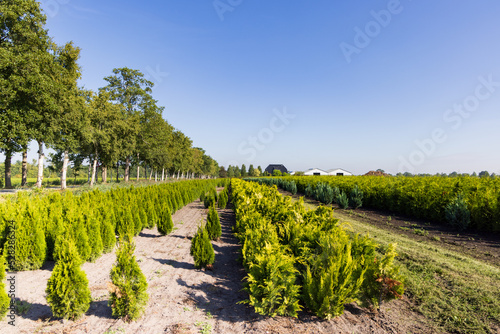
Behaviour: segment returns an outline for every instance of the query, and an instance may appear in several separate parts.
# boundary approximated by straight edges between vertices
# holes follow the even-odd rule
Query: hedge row
[[[337,188],[349,195],[356,185],[363,194],[363,206],[377,209],[386,210],[416,218],[423,219],[438,223],[452,223],[447,218],[447,212],[456,204],[458,200],[462,198],[470,217],[469,228],[481,231],[500,232],[500,178],[489,178],[465,177],[448,178],[435,176],[425,177],[394,177],[372,176],[351,176],[347,177],[329,176],[294,176],[282,178],[289,182],[292,181],[296,183],[298,191],[305,194],[308,186],[316,187],[318,183],[325,183]]]
[[[16,196],[0,203],[0,248],[7,261],[8,269],[12,271],[32,270],[40,268],[47,260],[55,260],[57,248],[61,238],[72,238],[80,256],[83,261],[92,261],[114,248],[117,235],[130,233],[136,236],[145,228],[157,226],[161,233],[166,234],[172,229],[171,214],[216,186],[223,186],[227,182],[223,179],[215,180],[192,180],[141,187],[116,188],[105,192],[97,190],[76,196],[70,192],[54,193],[44,196],[39,196],[25,192],[18,192]]]
[[[235,208],[236,218],[235,232],[242,245],[242,262],[247,271],[245,290],[249,293],[249,300],[243,301],[253,306],[258,314],[296,316],[298,311],[305,306],[321,317],[328,318],[342,314],[346,303],[358,301],[363,305],[378,308],[383,301],[399,297],[403,292],[403,285],[397,269],[392,264],[396,255],[394,244],[382,251],[368,236],[362,237],[348,233],[333,216],[333,209],[322,206],[313,211],[306,211],[302,201],[293,203],[290,197],[283,197],[275,186],[270,187],[251,182],[234,179],[231,182],[231,198]],[[377,261],[377,251],[384,253]]]

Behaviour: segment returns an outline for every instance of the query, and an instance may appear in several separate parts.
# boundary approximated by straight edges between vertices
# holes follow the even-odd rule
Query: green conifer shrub
[[[170,212],[169,208],[165,207],[161,216],[157,224],[158,232],[163,235],[166,235],[172,232],[174,226]]]
[[[102,255],[103,251],[103,243],[101,235],[101,228],[99,223],[94,216],[87,217],[87,231],[90,250],[90,254],[88,260],[93,262]]]
[[[216,201],[213,195],[212,194],[208,194],[205,196],[204,203],[205,208],[208,208],[214,205],[215,202],[216,204]]]
[[[107,216],[101,225],[101,232],[103,249],[103,253],[108,253],[112,251],[115,245],[116,241],[115,229],[114,228],[108,219]]]
[[[349,203],[347,195],[342,191],[338,194],[338,195],[336,199],[336,203],[338,204],[341,209],[345,209],[348,207]]]
[[[368,262],[368,268],[365,274],[365,278],[361,287],[360,298],[363,307],[369,307],[378,310],[381,304],[390,300],[402,298],[404,291],[404,286],[402,282],[403,278],[399,273],[399,268],[393,264],[394,258],[397,256],[395,244],[389,244],[383,257],[378,262],[377,258],[372,256],[367,258]]]
[[[220,221],[215,205],[212,205],[209,210],[207,217],[206,229],[210,239],[215,240],[219,239],[222,234],[221,228]]]
[[[447,223],[451,225],[455,228],[461,231],[466,229],[470,223],[470,212],[467,207],[467,204],[462,194],[460,194],[445,207],[445,216]]]
[[[228,198],[227,191],[223,191],[219,196],[219,198],[217,204],[218,208],[223,209],[227,206]]]
[[[362,206],[363,194],[363,193],[359,188],[357,185],[351,190],[349,201],[349,204],[351,208],[356,209]]]
[[[134,229],[134,235],[139,235],[143,228],[142,221],[139,212],[140,211],[138,208],[134,208],[136,209],[133,209]]]
[[[111,306],[113,316],[122,318],[128,322],[138,319],[143,313],[147,305],[149,297],[147,291],[148,286],[147,281],[138,264],[134,255],[135,245],[130,235],[125,235],[120,237],[119,245],[116,254],[117,258],[110,274],[112,282],[108,286],[110,293],[109,305]]]
[[[6,291],[5,283],[6,277],[5,258],[2,254],[2,256],[0,256],[0,320],[2,320],[5,316],[6,315],[9,308],[10,303],[10,299]]]
[[[51,308],[53,315],[57,317],[74,320],[78,318],[88,310],[91,302],[91,294],[88,285],[88,281],[85,273],[80,267],[82,261],[75,246],[73,241],[69,238],[64,238],[61,242],[61,246],[57,251],[56,256],[58,259],[52,272],[52,274],[48,281],[46,290],[48,303]]]
[[[83,261],[87,261],[91,258],[92,250],[89,241],[89,237],[88,232],[84,224],[83,217],[79,217],[76,221],[73,222],[71,230],[72,232],[72,238],[78,251],[80,257]]]
[[[285,253],[277,244],[273,245],[267,243],[253,258],[249,265],[248,273],[245,279],[247,282],[245,289],[249,295],[249,299],[242,302],[252,305],[257,313],[264,315],[269,315],[273,317],[277,315],[296,317],[301,308],[299,303],[300,293],[300,286],[296,284],[298,270],[294,266],[294,259]]]
[[[197,232],[193,238],[191,244],[190,253],[194,259],[195,268],[199,269],[202,268],[206,268],[214,263],[215,257],[215,253],[209,237],[206,228],[202,226],[199,226]]]
[[[308,308],[310,309],[319,317],[328,319],[343,314],[345,304],[352,302],[357,298],[363,280],[366,269],[363,257],[355,257],[351,252],[351,245],[348,234],[341,228],[334,228],[328,233],[319,236],[316,254],[312,255],[307,261],[303,284],[303,299]]]

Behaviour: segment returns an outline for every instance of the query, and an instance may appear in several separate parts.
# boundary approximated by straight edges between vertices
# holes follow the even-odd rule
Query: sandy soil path
[[[231,231],[234,220],[234,213],[231,209],[219,210],[223,234],[219,241],[213,243],[216,259],[213,271],[196,270],[189,252],[191,239],[200,223],[205,220],[207,211],[198,200],[177,211],[173,217],[175,229],[169,236],[161,236],[156,229],[144,230],[136,239],[136,256],[149,284],[148,291],[150,299],[144,316],[136,322],[126,323],[111,316],[111,309],[107,306],[109,273],[115,260],[115,254],[106,254],[93,263],[86,263],[82,266],[88,278],[93,300],[89,311],[80,319],[74,322],[51,318],[51,311],[45,300],[45,288],[54,263],[48,264],[39,270],[17,273],[17,294],[21,300],[29,302],[32,306],[25,314],[17,316],[15,328],[3,320],[0,324],[0,333],[202,333],[408,333],[428,333],[433,332],[425,325],[422,317],[411,311],[407,301],[401,300],[385,305],[378,314],[373,314],[354,305],[348,305],[343,316],[327,321],[304,312],[296,319],[279,317],[273,318],[256,315],[252,308],[237,302],[247,298],[242,285],[245,273],[238,259],[239,246]]]

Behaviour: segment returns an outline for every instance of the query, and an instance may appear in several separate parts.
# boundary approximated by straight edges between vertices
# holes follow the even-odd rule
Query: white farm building
[[[304,172],[304,175],[308,176],[309,175],[324,175],[343,176],[352,176],[353,174],[348,171],[339,168],[335,169],[332,169],[325,171],[321,169],[317,168],[311,168]]]

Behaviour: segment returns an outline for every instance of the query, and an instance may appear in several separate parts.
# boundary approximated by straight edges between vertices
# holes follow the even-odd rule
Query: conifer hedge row
[[[366,306],[377,308],[384,301],[400,297],[404,290],[398,270],[392,263],[396,254],[394,245],[390,245],[387,250],[380,249],[372,239],[348,233],[333,216],[333,209],[322,206],[313,211],[306,211],[302,200],[293,203],[290,197],[283,197],[277,190],[276,186],[271,187],[232,178],[231,185],[231,199],[235,208],[236,218],[235,233],[242,244],[242,262],[247,271],[245,290],[249,293],[249,299],[244,302],[253,306],[258,314],[296,316],[298,311],[305,306],[320,317],[329,318],[342,314],[346,303],[357,301]]]
[[[481,178],[469,176],[451,177],[429,176],[417,176],[411,177],[397,176],[348,176],[344,177],[332,176],[290,176],[277,179],[273,182],[282,188],[280,179],[289,182],[295,182],[299,192],[306,194],[308,189],[315,189],[319,183],[325,183],[338,188],[346,194],[350,194],[356,186],[363,194],[363,206],[378,209],[385,210],[417,218],[456,226],[456,222],[449,218],[450,207],[461,201],[463,205],[460,209],[465,215],[470,216],[470,225],[467,221],[468,227],[480,231],[500,232],[500,178]],[[459,229],[467,227],[461,222]]]
[[[40,268],[46,260],[56,260],[57,256],[56,250],[63,239],[72,239],[81,261],[92,261],[113,249],[116,243],[116,236],[127,234],[138,235],[142,229],[157,226],[161,234],[168,234],[172,229],[171,214],[217,186],[224,186],[227,181],[223,179],[215,180],[191,180],[140,187],[117,188],[104,192],[96,190],[76,196],[69,192],[60,193],[56,192],[43,196],[20,192],[13,198],[0,203],[0,249],[7,262],[8,269],[12,271],[34,270]]]

